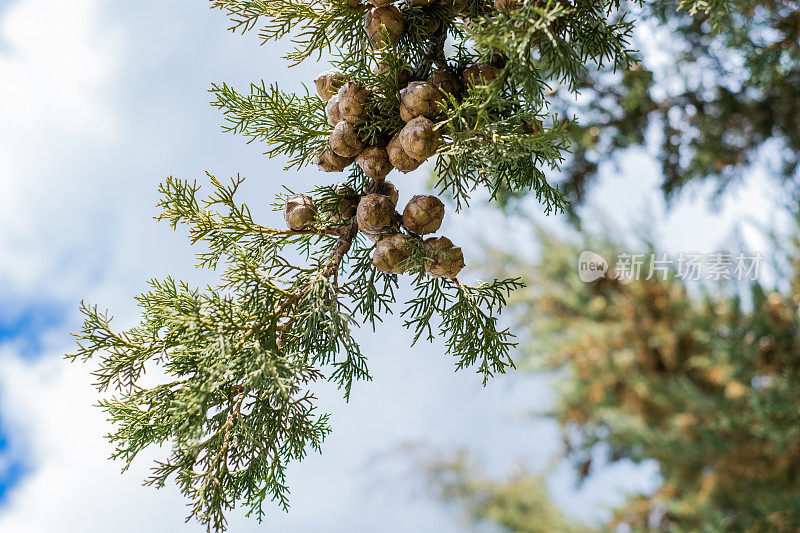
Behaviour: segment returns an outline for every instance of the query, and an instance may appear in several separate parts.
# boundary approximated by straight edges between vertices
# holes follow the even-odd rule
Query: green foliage
[[[395,304],[396,276],[384,274],[372,267],[372,244],[355,237],[354,224],[330,228],[321,221],[305,231],[278,230],[257,224],[246,207],[235,202],[241,178],[226,184],[209,175],[214,188],[208,197],[202,198],[197,184],[170,178],[162,185],[161,217],[174,226],[187,225],[192,243],[206,245],[197,255],[200,266],[223,269],[219,286],[199,289],[174,280],[151,281],[151,290],[137,298],[143,316],[140,325],[118,333],[111,326],[110,317],[93,306],[82,305],[86,321],[78,337],[79,349],[70,358],[97,361],[96,384],[99,391],[113,390],[113,395],[100,403],[117,429],[110,437],[116,448],[113,456],[129,465],[140,452],[151,445],[172,449],[169,457],[157,463],[147,484],[163,486],[172,476],[192,503],[191,515],[213,530],[225,529],[224,512],[241,502],[258,518],[263,517],[262,501],[269,499],[288,509],[287,464],[319,449],[329,430],[328,416],[317,412],[311,384],[325,377],[338,385],[348,399],[355,381],[370,379],[365,358],[351,332],[362,323],[376,324]],[[510,367],[511,333],[496,330],[497,317],[508,291],[521,285],[514,280],[470,287],[454,281],[432,280],[423,284],[435,305],[410,302],[403,313],[416,328],[430,327],[431,321],[441,320],[440,330],[459,369],[476,366],[485,379]],[[283,252],[289,246],[307,250],[309,266],[296,266]],[[157,370],[162,377],[154,386],[142,380],[146,370]]]
[[[626,283],[607,277],[592,283],[581,282],[574,267],[582,250],[593,250],[610,259],[627,247],[608,237],[584,233],[570,240],[540,231],[541,257],[534,265],[501,253],[491,259],[505,275],[520,276],[529,287],[516,293],[510,305],[519,326],[528,329],[524,367],[552,371],[563,378],[552,414],[562,425],[567,454],[583,477],[591,473],[595,464],[623,460],[658,462],[663,484],[652,494],[632,495],[616,513],[608,529],[624,524],[634,531],[773,531],[788,532],[800,529],[800,487],[798,483],[800,418],[798,414],[800,363],[800,249],[797,241],[779,243],[774,255],[789,267],[778,289],[756,283],[689,287],[674,273]],[[489,485],[485,499],[533,497],[517,478]],[[526,531],[523,518],[511,524],[504,513],[487,518],[512,531]],[[524,514],[529,524],[540,519],[537,508]],[[473,513],[481,504],[466,501]]]
[[[440,151],[442,156],[436,162],[434,187],[438,192],[449,195],[455,201],[457,208],[468,205],[471,193],[481,186],[489,191],[491,200],[503,191],[512,190],[520,194],[533,192],[547,213],[564,211],[568,201],[558,188],[549,185],[541,165],[553,166],[562,159],[562,152],[567,149],[564,137],[566,130],[562,125],[556,125],[544,132],[537,133],[530,131],[529,124],[540,122],[535,112],[524,113],[515,105],[504,102],[492,102],[476,91],[471,94],[459,105],[447,108],[445,124],[448,128],[449,135]],[[495,103],[494,109],[508,107],[506,119],[492,120],[487,117],[486,109],[490,103]]]
[[[548,183],[544,170],[559,168],[568,149],[569,132],[562,119],[551,111],[545,95],[551,83],[566,82],[576,90],[591,65],[626,68],[634,60],[627,45],[632,26],[614,1],[583,2],[569,6],[559,1],[526,2],[509,14],[499,13],[481,1],[468,8],[475,15],[466,21],[455,19],[448,5],[401,6],[406,28],[397,47],[376,53],[368,51],[368,41],[362,27],[362,9],[315,1],[303,2],[222,0],[213,3],[231,17],[234,30],[248,31],[257,27],[264,42],[290,35],[298,48],[287,57],[298,62],[315,53],[332,52],[334,66],[371,90],[370,120],[356,127],[368,143],[384,142],[403,126],[397,114],[399,88],[397,74],[401,68],[413,69],[413,79],[424,79],[435,69],[447,68],[458,74],[469,64],[488,60],[502,69],[499,78],[489,85],[468,89],[451,100],[444,117],[436,124],[444,139],[436,162],[437,190],[456,199],[459,209],[477,188],[486,188],[493,199],[509,190],[521,195],[532,191],[548,213],[563,211],[569,203],[561,191]],[[323,145],[328,133],[320,107],[282,94],[274,86],[264,90],[262,81],[246,99],[225,86],[215,86],[218,102],[232,121],[229,129],[276,145],[268,154],[293,154],[290,164],[308,164],[314,149]],[[444,58],[444,44],[449,38],[454,44],[452,57]],[[378,61],[389,66],[385,74],[375,74]],[[433,33],[424,28],[432,21],[439,26]],[[298,140],[288,140],[294,130],[300,132]],[[552,125],[543,130],[542,122]]]
[[[468,508],[470,521],[477,525],[494,524],[505,530],[521,533],[588,533],[589,529],[574,523],[565,516],[551,500],[541,477],[521,471],[508,480],[490,480],[476,473],[478,469],[464,452],[458,452],[449,457],[436,457],[429,459],[422,465],[430,487],[434,489],[435,496],[447,503],[452,503]]]
[[[350,8],[344,3],[309,0],[290,1],[286,0],[212,0],[212,7],[224,11],[232,22],[231,30],[244,33],[260,26],[259,36],[264,43],[290,37],[296,47],[284,57],[295,65],[310,57],[320,59],[323,53],[335,50],[347,50],[351,56],[365,56],[369,47],[367,37],[362,24],[363,12],[361,8]]]
[[[280,91],[276,85],[266,86],[262,81],[261,85],[251,85],[249,95],[244,95],[225,84],[213,85],[211,91],[217,98],[213,105],[221,109],[228,123],[223,129],[227,132],[244,135],[252,141],[264,141],[271,147],[266,153],[269,157],[284,156],[289,157],[287,170],[295,166],[301,167],[312,163],[317,152],[323,147],[328,127],[325,116],[324,103],[317,97],[307,93],[303,97]]]
[[[491,283],[482,283],[474,287],[466,286],[457,281],[437,279],[429,279],[416,283],[417,296],[409,302],[407,309],[401,314],[406,318],[405,326],[415,331],[414,343],[424,337],[432,341],[437,338],[433,330],[431,319],[438,315],[441,319],[438,336],[445,339],[448,354],[458,358],[457,369],[466,368],[475,365],[480,360],[478,372],[482,374],[484,384],[496,373],[502,374],[514,365],[508,352],[517,345],[513,341],[513,336],[508,329],[497,330],[498,314],[506,304],[506,298],[514,290],[524,286],[518,279],[496,280]]]
[[[466,28],[467,36],[482,44],[482,49],[491,54],[502,53],[510,60],[505,68],[510,84],[528,97],[538,94],[537,100],[527,100],[529,104],[541,104],[544,99],[545,79],[565,83],[572,92],[577,91],[584,76],[588,74],[590,64],[600,67],[626,68],[635,61],[627,44],[634,26],[625,13],[616,12],[614,2],[582,2],[573,5],[552,1],[547,2],[523,2],[517,8],[480,20]],[[613,11],[614,18],[607,16]]]
[[[785,1],[756,2],[749,0],[680,1],[649,1],[632,10],[644,29],[631,44],[643,51],[643,62],[635,69],[613,73],[608,69],[586,72],[579,81],[580,101],[574,100],[571,89],[553,97],[553,109],[580,116],[582,123],[571,125],[572,154],[559,185],[574,206],[587,199],[601,163],[612,161],[629,147],[645,147],[656,156],[661,167],[663,193],[670,200],[688,184],[711,183],[717,196],[741,181],[751,168],[763,165],[796,202],[800,143],[797,102],[800,89],[799,49],[800,27],[796,3]]]

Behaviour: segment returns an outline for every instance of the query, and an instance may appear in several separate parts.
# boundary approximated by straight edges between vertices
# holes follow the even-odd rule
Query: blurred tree
[[[632,47],[639,49],[642,62],[630,70],[583,71],[578,88],[581,96],[576,99],[569,87],[553,86],[553,110],[581,119],[570,124],[573,152],[558,183],[576,207],[586,199],[601,163],[612,161],[626,148],[642,146],[655,155],[662,168],[662,190],[669,200],[688,183],[714,182],[717,194],[736,182],[756,163],[767,165],[769,171],[793,196],[798,194],[797,171],[800,155],[800,3],[790,0],[759,2],[748,0],[671,1],[655,0],[643,2],[622,2],[629,11],[636,13],[638,31],[632,37]]]
[[[494,258],[506,273],[523,276],[528,285],[514,300],[519,322],[529,328],[528,360],[538,368],[559,372],[563,378],[552,414],[562,425],[566,454],[583,478],[592,471],[592,462],[656,460],[663,482],[654,493],[634,496],[615,512],[610,528],[624,523],[634,531],[800,531],[800,313],[800,240],[795,238],[787,252],[775,251],[785,269],[775,290],[755,281],[744,289],[735,282],[712,286],[687,283],[673,270],[626,283],[612,273],[592,283],[583,283],[575,271],[576,259],[583,250],[593,250],[610,259],[624,247],[618,242],[585,234],[571,243],[540,230],[541,257],[534,266],[499,252]],[[463,499],[472,514],[481,513],[483,502],[540,496],[527,480],[515,477],[499,484],[466,479],[461,490],[468,491],[477,484],[485,494],[479,500]],[[543,519],[541,511],[531,506],[526,520],[507,507],[507,511],[481,515],[513,532],[530,531],[519,525]],[[646,277],[650,266],[646,252],[642,271]]]
[[[563,427],[565,454],[584,478],[599,461],[657,461],[663,481],[654,493],[630,497],[605,527],[627,526],[634,531],[800,531],[800,417],[798,413],[800,358],[798,306],[800,302],[800,249],[797,241],[776,243],[774,253],[783,257],[775,284],[689,286],[671,270],[667,277],[623,283],[608,276],[588,285],[577,277],[574,265],[581,251],[589,249],[611,258],[623,247],[619,241],[585,233],[570,243],[541,231],[542,254],[535,266],[512,256],[493,256],[506,273],[521,273],[530,287],[514,301],[519,322],[529,329],[528,361],[535,369],[553,371],[563,378],[553,415]],[[640,31],[632,39],[644,58],[641,64],[623,72],[585,72],[579,99],[553,88],[556,110],[581,117],[580,124],[570,124],[574,150],[559,184],[576,206],[586,199],[601,162],[613,161],[626,147],[647,147],[662,165],[662,190],[669,201],[689,183],[713,182],[720,194],[757,164],[766,166],[787,193],[787,204],[796,208],[800,141],[799,105],[800,83],[800,4],[786,1],[637,2]],[[509,531],[527,531],[523,525],[550,519],[533,506],[525,519],[516,512],[480,513],[484,501],[547,498],[528,486],[536,477],[517,476],[501,483],[468,476],[462,480],[463,491],[480,484],[482,499],[460,498],[470,512]],[[448,494],[461,494],[457,482]],[[558,520],[549,530],[562,531]]]
[[[436,496],[446,502],[468,506],[470,522],[476,525],[493,523],[509,531],[524,533],[587,533],[591,530],[569,520],[550,499],[542,477],[521,471],[506,481],[495,481],[486,479],[478,474],[468,455],[461,450],[448,457],[435,457],[423,463],[423,469],[426,473],[430,486],[434,489]]]

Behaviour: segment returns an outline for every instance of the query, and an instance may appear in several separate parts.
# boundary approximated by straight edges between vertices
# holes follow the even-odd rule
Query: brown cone
[[[396,207],[399,199],[399,192],[395,185],[388,181],[384,180],[376,183],[375,193],[388,197],[389,197],[393,205]]]
[[[338,183],[334,191],[340,198],[336,204],[336,208],[330,217],[332,221],[339,223],[348,221],[355,216],[359,200],[359,196],[352,187],[345,183]]]
[[[342,120],[339,108],[339,100],[337,95],[333,95],[328,101],[325,108],[326,115],[327,121],[330,126],[334,127]]]
[[[435,277],[442,277],[450,279],[455,279],[460,272],[465,266],[463,253],[460,247],[455,247],[449,239],[445,237],[438,238],[429,238],[424,241],[424,247],[426,251],[426,261],[425,268],[428,273]]]
[[[360,84],[354,81],[350,81],[341,86],[337,95],[339,103],[339,111],[341,119],[353,124],[365,119],[367,116],[365,105],[369,95],[368,91]]]
[[[449,8],[454,13],[458,15],[463,15],[467,14],[467,10],[469,6],[469,0],[440,0],[441,5]]]
[[[384,7],[389,6],[392,2],[394,0],[367,0],[368,3],[375,7]]]
[[[456,95],[460,92],[461,86],[459,81],[455,75],[449,70],[435,70],[428,78],[428,83],[434,86],[442,92]]]
[[[523,122],[522,127],[522,132],[526,134],[540,134],[543,130],[543,126],[541,121],[537,119],[531,119]]]
[[[424,161],[418,161],[412,158],[404,151],[400,142],[400,135],[396,134],[389,142],[387,147],[387,151],[391,164],[401,172],[406,173],[412,172],[421,166]]]
[[[312,198],[300,194],[287,197],[284,209],[284,218],[289,228],[294,231],[300,231],[304,229],[313,222],[316,216],[316,206]]]
[[[391,225],[395,212],[395,207],[392,203],[389,197],[378,194],[369,194],[361,198],[357,210],[357,220],[359,229],[367,233],[378,233]]]
[[[368,36],[374,48],[378,49],[396,45],[404,29],[404,22],[401,11],[394,5],[383,7],[377,7],[373,8],[368,12],[364,22],[364,26]],[[385,41],[384,35],[381,28],[385,27],[389,37],[389,42]]]
[[[423,19],[422,28],[424,32],[430,35],[434,34],[441,26],[440,20],[436,17],[429,13],[427,13]]]
[[[391,171],[393,167],[389,159],[386,149],[379,147],[368,147],[357,156],[356,161],[366,176],[376,181],[383,180]]]
[[[358,136],[352,124],[342,120],[336,126],[330,136],[329,141],[330,146],[335,154],[341,157],[345,157],[349,158],[356,157],[364,148],[364,144]]]
[[[345,81],[344,74],[337,70],[328,70],[328,71],[321,73],[314,81],[318,93],[321,99],[326,102],[334,95],[336,94],[340,87]]]
[[[386,273],[402,274],[408,270],[408,266],[402,266],[400,265],[412,255],[412,251],[409,245],[412,238],[408,236],[400,234],[394,234],[385,236],[378,241],[373,254],[373,265],[380,270]]]
[[[433,130],[433,123],[430,119],[423,117],[417,117],[408,122],[398,134],[401,146],[407,155],[418,161],[424,161],[435,153],[439,145],[440,138],[438,133]]]
[[[518,4],[517,0],[495,0],[494,5],[495,9],[499,11],[506,12],[513,10],[517,8]]]
[[[403,225],[408,231],[422,235],[436,232],[441,226],[445,213],[445,206],[437,197],[429,195],[416,195],[409,201],[404,210],[402,220]]]
[[[337,183],[334,189],[335,194],[339,196],[358,196],[354,188],[347,183],[341,182],[342,183]]]
[[[400,107],[400,114],[403,121],[407,122],[417,117],[423,116],[429,118],[435,118],[441,111],[442,96],[433,84],[422,81],[416,81],[408,84],[408,86],[400,91],[401,104]]]
[[[351,157],[342,157],[334,153],[330,146],[326,145],[317,155],[316,161],[318,168],[326,172],[341,172],[353,163],[355,159]]]
[[[462,80],[464,85],[468,87],[473,87],[477,85],[488,85],[498,77],[501,70],[487,63],[477,63],[466,68],[463,73]]]

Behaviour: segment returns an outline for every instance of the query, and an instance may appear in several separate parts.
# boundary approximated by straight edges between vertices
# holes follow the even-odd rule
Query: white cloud
[[[0,283],[18,291],[40,282],[46,273],[53,271],[83,227],[74,215],[85,206],[83,198],[92,199],[86,173],[67,171],[64,162],[87,159],[109,139],[114,127],[114,117],[109,88],[113,78],[115,63],[116,35],[99,21],[100,0],[26,0],[12,3],[0,16],[0,181]]]
[[[11,140],[19,134],[41,134],[41,128],[54,128],[57,132],[85,132],[105,125],[107,110],[98,100],[102,95],[102,87],[107,82],[113,66],[113,50],[109,46],[109,38],[101,28],[98,18],[99,1],[95,0],[82,0],[66,3],[55,0],[30,0],[13,3],[4,15],[1,27],[4,54],[0,60],[0,71],[6,81],[0,88],[3,101],[14,103],[3,107],[2,116],[5,125],[14,128],[13,133],[5,131]]]
[[[122,532],[192,530],[182,524],[183,501],[171,490],[157,492],[138,483],[145,476],[140,466],[127,476],[120,475],[120,465],[106,460],[110,450],[102,436],[109,431],[102,412],[91,405],[97,400],[85,367],[75,365],[67,367],[56,351],[32,364],[8,350],[0,352],[3,362],[0,372],[2,418],[15,448],[12,453],[22,452],[33,471],[11,492],[0,517],[0,531],[16,531],[30,533],[105,532],[111,530]]]

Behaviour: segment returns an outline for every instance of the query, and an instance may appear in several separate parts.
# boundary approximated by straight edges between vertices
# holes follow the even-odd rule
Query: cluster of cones
[[[373,265],[385,273],[403,274],[413,267],[409,259],[421,248],[424,255],[424,268],[431,276],[455,279],[465,265],[462,250],[445,237],[423,237],[439,230],[445,216],[445,206],[437,197],[429,195],[418,195],[413,197],[404,208],[402,215],[396,212],[398,197],[397,189],[389,182],[383,181],[373,188],[376,192],[359,195],[346,184],[337,185],[336,192],[338,199],[334,207],[324,218],[336,223],[351,221],[355,218],[359,231],[377,242],[373,255]],[[284,210],[284,217],[289,228],[294,231],[302,231],[312,227],[320,218],[316,204],[311,197],[304,195],[294,195],[287,198]],[[400,228],[404,229],[409,233],[401,233]]]
[[[325,104],[327,122],[332,129],[326,144],[317,155],[317,166],[325,172],[342,172],[355,163],[372,182],[361,194],[343,183],[336,187],[337,204],[320,218],[314,199],[304,195],[295,195],[288,198],[284,210],[285,219],[290,229],[299,232],[321,222],[344,224],[355,219],[359,230],[376,242],[373,260],[375,267],[387,273],[403,274],[412,266],[411,257],[422,250],[426,272],[434,276],[454,279],[464,267],[463,252],[446,237],[423,237],[439,230],[445,213],[445,205],[436,196],[420,195],[411,198],[401,214],[397,212],[398,190],[386,178],[394,168],[405,174],[414,171],[436,153],[441,143],[441,136],[435,122],[443,112],[448,98],[458,99],[466,88],[492,83],[502,71],[497,63],[475,63],[457,72],[446,67],[434,70],[423,79],[412,79],[413,73],[405,68],[396,73],[399,89],[397,113],[405,124],[393,136],[368,144],[360,135],[357,126],[369,121],[370,99],[376,97],[377,90],[336,70],[329,70],[319,75],[314,81],[318,94]],[[358,0],[346,0],[349,7],[365,9],[364,29],[379,58],[382,50],[397,46],[407,28],[401,10],[390,0],[369,0],[364,5]],[[413,5],[423,7],[438,3],[449,7],[454,17],[467,18],[467,0],[403,0]],[[439,28],[432,18],[424,30],[433,35]],[[499,0],[498,10],[511,9],[513,0]],[[379,59],[377,73],[387,73],[391,69]]]

